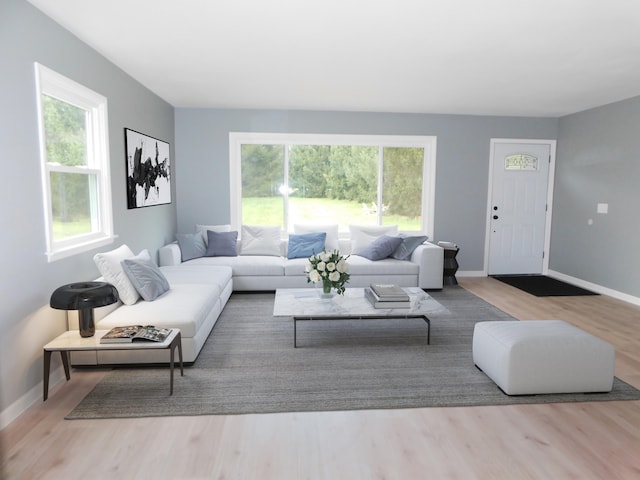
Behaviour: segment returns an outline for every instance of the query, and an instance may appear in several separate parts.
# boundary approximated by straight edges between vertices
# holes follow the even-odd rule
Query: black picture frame
[[[132,209],[171,203],[171,181],[170,144],[161,140],[125,127],[125,145],[127,168],[127,208]]]

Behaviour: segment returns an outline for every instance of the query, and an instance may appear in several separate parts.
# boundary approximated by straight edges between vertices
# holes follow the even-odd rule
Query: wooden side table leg
[[[179,360],[181,376],[184,376],[183,363],[183,355],[181,341],[181,333],[178,333],[177,338],[178,351],[179,355]]]
[[[174,394],[173,393],[174,368],[175,344],[175,340],[171,343],[170,348],[170,395]]]
[[[43,401],[46,401],[48,398],[48,394],[50,374],[50,367],[52,351],[44,350],[43,382]],[[65,373],[66,380],[69,381],[70,379],[70,371],[69,352],[61,350],[60,353]]]
[[[44,354],[43,377],[43,401],[47,401],[48,395],[49,381],[50,371],[51,351],[44,350]]]
[[[181,334],[179,331],[175,338],[170,345],[170,395],[173,395],[174,368],[175,351],[177,346],[179,357],[179,361],[181,376],[184,376],[183,365],[183,358],[181,340]]]
[[[62,361],[65,373],[66,379],[68,382],[70,379],[70,369],[69,352],[67,351],[60,351]]]

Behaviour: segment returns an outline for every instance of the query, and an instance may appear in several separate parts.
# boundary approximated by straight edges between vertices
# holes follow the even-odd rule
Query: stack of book
[[[401,308],[410,308],[411,305],[410,298],[404,290],[396,285],[376,284],[372,284],[367,288],[365,288],[365,296],[370,301],[374,308],[384,309]]]

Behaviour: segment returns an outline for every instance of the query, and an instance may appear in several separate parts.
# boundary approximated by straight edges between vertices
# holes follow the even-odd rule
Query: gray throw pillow
[[[177,234],[176,236],[181,252],[182,261],[184,262],[196,258],[204,256],[206,252],[206,245],[201,233],[197,232],[192,234]]]
[[[171,289],[168,281],[164,275],[152,260],[136,258],[122,260],[122,266],[124,271],[136,290],[145,301],[152,301]]]
[[[205,256],[209,256],[213,257],[218,256],[230,256],[234,257],[237,256],[237,241],[238,233],[237,231],[225,232],[215,232],[211,230],[207,231],[208,241]]]
[[[395,236],[382,235],[374,240],[367,246],[355,253],[358,255],[367,258],[373,261],[381,260],[390,256],[402,242],[402,238]]]
[[[413,252],[417,247],[423,243],[428,240],[428,236],[407,236],[401,237],[402,241],[400,244],[391,256],[396,259],[403,260],[409,260]]]

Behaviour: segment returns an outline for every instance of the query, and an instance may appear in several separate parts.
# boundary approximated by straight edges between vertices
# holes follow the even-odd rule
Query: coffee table
[[[176,347],[178,351],[180,372],[184,377],[181,337],[181,331],[175,327],[163,342],[147,342],[113,343],[102,344],[99,339],[110,330],[96,330],[94,336],[88,337],[81,337],[77,330],[65,332],[44,346],[43,393],[43,401],[47,401],[49,382],[51,356],[53,352],[60,352],[67,382],[70,380],[70,364],[69,353],[75,351],[123,350],[169,349],[170,381],[170,395],[173,395],[174,362]]]
[[[427,344],[430,344],[430,320],[428,315],[450,313],[447,309],[421,289],[417,287],[407,287],[403,290],[409,295],[411,304],[410,308],[402,309],[384,309],[374,308],[364,295],[364,288],[346,288],[344,295],[335,295],[330,298],[322,298],[322,290],[315,288],[277,289],[275,298],[273,315],[278,317],[283,316],[292,317],[294,326],[294,348],[297,348],[297,321],[326,320],[350,320],[387,319],[391,320],[408,319],[423,319],[427,325]]]

